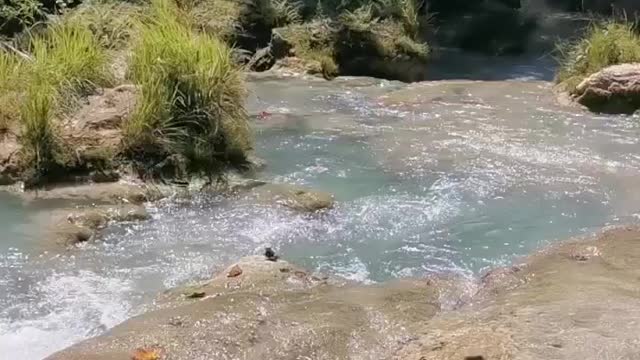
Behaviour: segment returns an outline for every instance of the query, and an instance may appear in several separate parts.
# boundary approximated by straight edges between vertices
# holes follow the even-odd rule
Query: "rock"
[[[206,296],[206,292],[193,292],[188,295],[187,294],[187,298],[194,299],[204,298]]]
[[[47,237],[55,244],[63,246],[71,246],[88,241],[95,235],[95,231],[87,227],[82,226],[62,221],[61,221],[49,227]]]
[[[258,201],[268,203],[275,203],[295,210],[307,212],[313,212],[333,207],[334,201],[333,196],[329,193],[313,190],[296,185],[280,184],[265,184],[265,185],[254,187],[250,192]]]
[[[238,265],[234,265],[229,271],[227,274],[227,277],[231,278],[240,276],[243,272],[241,267]]]
[[[631,114],[640,108],[640,63],[634,64],[625,64],[610,66],[590,76],[581,82],[576,88],[574,94],[576,98],[577,102],[596,112]]]
[[[143,206],[137,205],[120,205],[118,206],[101,206],[78,210],[68,216],[72,222],[81,224],[93,229],[100,229],[105,227],[108,221],[124,222],[127,221],[141,221],[149,219],[149,214]]]
[[[48,223],[45,227],[45,238],[52,239],[52,242],[60,245],[67,246],[87,241],[94,237],[98,230],[104,229],[110,221],[141,221],[150,218],[144,206],[130,205],[117,205],[115,206],[98,206],[85,208],[61,209],[46,213],[44,216],[49,217]]]
[[[293,49],[293,45],[283,36],[283,31],[287,31],[283,28],[273,28],[272,31],[270,46],[271,53],[274,60],[278,60],[286,57],[290,55]]]
[[[89,176],[90,180],[96,183],[103,183],[116,182],[120,180],[120,175],[118,172],[111,170],[99,171],[98,170],[90,172]]]
[[[152,344],[162,347],[162,358],[180,360],[203,359],[271,359],[276,360],[309,358],[318,359],[392,359],[395,351],[403,344],[411,340],[416,328],[413,324],[425,322],[435,315],[435,308],[431,304],[437,297],[418,282],[398,281],[382,286],[377,285],[369,286],[356,285],[349,287],[314,280],[303,270],[283,260],[277,263],[268,261],[262,256],[253,256],[242,259],[221,272],[206,284],[187,290],[175,291],[169,302],[158,302],[160,309],[129,320],[101,336],[84,341],[47,358],[71,360],[102,359],[107,360],[128,359],[129,350]],[[209,295],[195,301],[185,301],[184,293],[203,292]],[[236,265],[244,269],[241,277],[228,279],[227,275]]]
[[[121,183],[101,183],[99,184],[85,184],[74,186],[61,186],[35,191],[30,191],[19,194],[26,200],[41,202],[65,202],[69,202],[75,205],[110,204],[121,204],[125,203],[136,204],[141,204],[146,201],[150,201],[146,190],[139,186],[131,184]]]
[[[247,157],[247,167],[249,172],[257,172],[265,169],[267,165],[267,161],[253,154],[249,154]]]

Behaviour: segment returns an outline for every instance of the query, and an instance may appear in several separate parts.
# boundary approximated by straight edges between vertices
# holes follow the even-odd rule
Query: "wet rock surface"
[[[313,212],[330,208],[334,205],[334,200],[332,195],[328,193],[307,188],[295,185],[283,184],[264,184],[264,185],[253,187],[249,194],[260,202],[278,204],[296,210],[306,212]]]
[[[577,86],[575,95],[577,102],[596,112],[629,114],[635,112],[640,106],[640,64],[623,64],[608,67],[590,76]]]
[[[459,308],[449,311],[442,308],[441,295],[451,288],[451,282],[440,280],[399,280],[379,285],[363,286],[317,277],[284,261],[269,261],[262,256],[245,258],[229,267],[205,284],[171,290],[163,295],[159,302],[161,309],[133,318],[105,334],[53,355],[47,359],[129,359],[137,349],[154,347],[163,359],[221,358],[270,359],[290,359],[306,357],[317,359],[570,359],[602,358],[633,359],[639,348],[635,336],[640,330],[640,288],[636,280],[640,266],[640,228],[619,228],[605,231],[595,239],[570,241],[532,256],[521,267],[495,270],[485,276],[476,295]],[[592,254],[587,261],[574,257],[578,253]]]
[[[80,205],[85,204],[121,204],[125,203],[140,204],[147,201],[154,200],[151,196],[152,194],[145,187],[137,185],[125,183],[102,183],[98,184],[86,184],[61,186],[57,186],[46,189],[28,191],[18,194],[27,201],[38,202],[51,202],[64,203],[66,202]]]
[[[141,221],[149,219],[149,215],[144,207],[140,205],[102,205],[98,206],[64,209],[58,209],[42,214],[49,219],[43,220],[47,223],[44,227],[44,232],[43,236],[58,245],[67,246],[73,245],[90,240],[97,235],[99,230],[106,228],[110,222]]]
[[[376,358],[388,357],[401,346],[411,340],[410,333],[417,323],[416,319],[428,320],[438,309],[436,295],[425,282],[404,280],[381,286],[343,288],[330,280],[324,280],[284,261],[269,261],[261,256],[242,259],[204,285],[185,289],[177,289],[166,295],[168,302],[162,305],[162,310],[143,315],[115,328],[103,338],[96,338],[54,355],[49,359],[129,359],[136,348],[155,346],[161,350],[162,358],[181,359],[205,358],[288,359],[306,357],[316,359]],[[243,273],[230,279],[227,274],[235,267],[243,268]],[[202,297],[192,298],[186,294],[205,293]]]

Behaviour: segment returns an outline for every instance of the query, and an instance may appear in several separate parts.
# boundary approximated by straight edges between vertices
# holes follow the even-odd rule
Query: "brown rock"
[[[243,272],[239,265],[234,265],[229,271],[227,274],[227,277],[231,278],[240,276]]]
[[[302,187],[296,185],[282,184],[268,184],[256,187],[252,189],[251,193],[258,201],[278,204],[295,210],[307,212],[313,212],[333,207],[334,201],[331,194]]]
[[[634,112],[640,108],[640,64],[625,64],[610,66],[590,76],[584,80],[577,86],[575,92],[576,100],[581,104],[593,111],[607,113],[622,113],[629,114]]]

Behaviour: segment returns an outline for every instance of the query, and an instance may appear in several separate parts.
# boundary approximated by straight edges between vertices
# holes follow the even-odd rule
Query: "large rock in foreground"
[[[195,287],[178,289],[167,294],[168,302],[161,302],[161,309],[135,318],[113,329],[103,336],[86,341],[54,355],[48,358],[58,360],[130,360],[135,353],[155,355],[149,359],[193,360],[198,359],[389,359],[397,349],[407,342],[418,324],[423,324],[438,311],[438,292],[426,281],[399,281],[383,286],[340,287],[325,279],[316,277],[284,261],[271,262],[260,256],[245,258],[223,271],[208,283]]]
[[[472,301],[460,302],[452,307],[441,306],[446,297],[451,298],[451,283],[442,279],[404,280],[369,286],[346,284],[315,276],[284,261],[273,262],[259,256],[250,257],[230,266],[206,284],[169,291],[158,303],[159,309],[131,319],[103,335],[83,342],[51,356],[48,360],[130,360],[137,354],[148,354],[150,359],[166,360],[219,359],[264,359],[281,360],[304,359],[412,360],[577,359],[637,359],[640,348],[637,338],[640,328],[640,228],[608,230],[596,239],[567,242],[530,257],[526,265],[493,271],[483,277]]]
[[[629,114],[633,113],[640,108],[640,64],[625,64],[610,66],[590,76],[577,86],[575,92],[576,99],[579,103],[596,112]]]

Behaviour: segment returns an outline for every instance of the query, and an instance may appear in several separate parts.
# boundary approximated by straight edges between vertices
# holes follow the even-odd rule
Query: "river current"
[[[221,198],[201,197],[188,204],[169,200],[149,207],[153,219],[141,223],[112,225],[100,240],[69,251],[43,251],[42,240],[29,235],[33,219],[44,210],[34,205],[26,205],[5,193],[0,196],[0,359],[39,359],[85,338],[96,335],[153,306],[153,299],[160,290],[204,279],[238,257],[262,252],[269,245],[285,258],[313,270],[339,275],[360,282],[378,282],[399,277],[452,273],[469,279],[469,283],[489,268],[507,264],[554,241],[594,231],[604,225],[634,222],[640,215],[640,145],[640,122],[637,117],[601,116],[557,105],[549,81],[550,69],[537,59],[534,67],[527,63],[494,65],[495,72],[468,71],[476,76],[447,74],[446,67],[439,71],[438,80],[410,85],[368,78],[340,78],[331,82],[259,75],[251,76],[248,106],[253,116],[257,154],[268,163],[260,177],[269,181],[298,184],[334,193],[337,202],[332,211],[307,216],[276,207]]]

